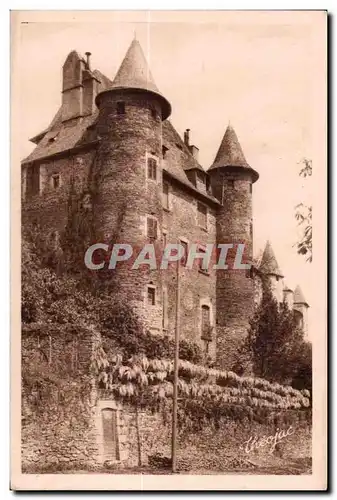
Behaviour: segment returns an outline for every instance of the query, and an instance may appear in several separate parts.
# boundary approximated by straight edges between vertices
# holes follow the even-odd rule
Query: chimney
[[[184,142],[187,147],[189,147],[189,137],[190,129],[186,129],[184,133]]]
[[[90,69],[90,59],[91,53],[89,52],[85,52],[86,58],[86,66],[89,71]]]

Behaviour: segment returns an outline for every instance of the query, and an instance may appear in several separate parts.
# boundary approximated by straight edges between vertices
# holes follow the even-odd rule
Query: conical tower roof
[[[293,294],[293,289],[290,288],[287,283],[285,283],[283,288],[283,292],[284,291],[292,292]]]
[[[242,149],[235,131],[233,127],[229,124],[227,128],[214,161],[212,165],[209,170],[215,169],[220,167],[249,169],[253,175],[253,182],[255,182],[259,177],[257,172],[251,168],[247,162]]]
[[[131,44],[122,62],[112,83],[112,87],[116,87],[139,88],[153,91],[159,94],[159,91],[155,83],[142,49],[137,39],[134,39]]]
[[[269,241],[267,241],[262,257],[260,265],[259,270],[265,274],[270,274],[275,275],[280,277],[284,277],[280,269],[278,264],[273,250],[271,245]]]
[[[294,292],[294,303],[299,304],[303,304],[308,305],[308,304],[299,285],[297,285]]]
[[[171,113],[171,105],[159,91],[155,83],[143,51],[138,40],[134,39],[131,44],[120,66],[109,90],[140,91],[146,91],[156,95],[156,96],[160,98],[162,106],[162,116],[164,121]]]

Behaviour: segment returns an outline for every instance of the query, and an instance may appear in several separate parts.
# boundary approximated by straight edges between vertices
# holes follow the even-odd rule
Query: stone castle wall
[[[91,329],[79,330],[69,325],[57,329],[47,325],[24,326],[22,333],[22,458],[22,471],[33,473],[48,473],[66,470],[73,471],[102,470],[104,466],[120,468],[149,465],[149,457],[157,453],[170,457],[171,436],[171,407],[160,413],[142,409],[126,403],[118,402],[97,386],[90,364],[93,352],[100,344],[100,335]],[[311,455],[311,419],[310,410],[292,410],[276,411],[271,410],[265,418],[258,420],[243,420],[239,415],[226,418],[218,428],[206,421],[199,430],[179,427],[178,440],[178,466],[198,469],[225,470],[230,458],[237,460],[252,460],[263,465],[282,459],[288,462],[305,458],[309,460]],[[249,453],[245,450],[245,443],[251,436],[259,438],[274,435],[279,430],[287,431],[291,425],[292,431],[270,455],[266,445]],[[104,430],[103,413],[107,409],[115,414],[113,455]]]

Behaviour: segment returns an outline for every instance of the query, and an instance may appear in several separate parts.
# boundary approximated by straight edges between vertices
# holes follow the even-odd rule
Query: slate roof
[[[217,153],[214,161],[209,170],[212,170],[221,167],[236,167],[248,169],[253,173],[253,182],[255,182],[259,177],[257,172],[251,168],[247,161],[245,157],[237,136],[233,127],[229,124],[226,130],[223,138]]]
[[[269,241],[267,241],[262,257],[260,262],[259,269],[262,273],[267,274],[272,274],[280,277],[284,277],[284,276],[280,269],[278,264],[273,250],[271,245]]]
[[[62,104],[49,126],[30,140],[40,140],[32,153],[22,161],[22,164],[34,161],[38,161],[88,143],[95,141],[98,137],[94,126],[98,116],[98,109],[95,109],[92,115],[62,123]],[[121,85],[147,85],[160,96],[151,74],[147,72],[147,63],[138,42],[134,39],[113,81],[97,70],[91,72],[99,82],[99,92],[103,92]],[[167,174],[190,190],[201,195],[214,203],[219,204],[218,200],[209,193],[205,194],[197,189],[188,178],[185,171],[195,169],[207,173],[194,157],[170,121],[166,119],[162,122],[163,145],[170,149],[179,147],[181,154],[181,162],[166,161],[164,168]],[[135,70],[129,78],[126,73],[130,68]]]
[[[98,116],[98,109],[95,109],[94,114],[79,119],[70,121],[67,123],[62,123],[62,104],[48,127],[31,139],[31,141],[42,136],[36,147],[21,163],[25,163],[41,159],[73,148],[80,144],[84,144],[89,135],[92,139],[93,134],[88,134],[87,128],[94,124]],[[93,74],[99,81],[98,88],[103,91],[112,84],[112,81],[96,69]]]
[[[284,284],[284,286],[283,290],[286,291],[293,292],[293,290],[286,284]]]
[[[155,83],[144,54],[138,40],[134,39],[131,44],[122,62],[112,83],[112,87],[121,88],[119,87],[136,88],[150,90],[156,93],[160,93]]]
[[[142,49],[137,39],[134,39],[131,44],[120,66],[109,90],[116,89],[126,89],[147,90],[161,97],[163,119],[166,119],[171,113],[171,106],[165,97],[161,94],[156,85]],[[99,97],[98,95],[95,102],[99,102]]]
[[[308,304],[299,285],[297,285],[294,292],[294,303],[297,304],[304,304],[308,306]]]

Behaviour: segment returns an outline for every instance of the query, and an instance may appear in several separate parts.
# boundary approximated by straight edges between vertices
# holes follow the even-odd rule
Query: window
[[[180,240],[180,244],[184,249],[184,254],[180,262],[182,266],[186,266],[188,255],[188,243],[185,241]]]
[[[60,186],[60,175],[58,174],[56,174],[52,176],[52,186],[55,190],[56,189]]]
[[[251,182],[249,186],[250,194],[252,194],[252,184]]]
[[[167,210],[169,210],[169,184],[166,182],[164,182],[163,185],[163,207]]]
[[[28,167],[26,171],[27,171],[26,184],[27,194],[30,195],[35,195],[39,193],[40,189],[40,169],[39,165],[33,165],[29,167]]]
[[[235,187],[235,183],[234,180],[230,179],[229,181],[228,179],[228,185],[230,188],[234,188]]]
[[[153,119],[156,119],[157,117],[157,113],[156,109],[152,108],[151,109],[151,115]]]
[[[157,239],[157,221],[155,218],[151,217],[147,217],[147,236],[150,240],[154,240]]]
[[[207,267],[206,269],[203,267],[204,263],[204,259],[201,257],[198,262],[199,270],[199,272],[201,272],[205,274],[209,274],[208,269]],[[198,253],[205,255],[206,255],[206,249],[202,247],[199,247],[198,249]]]
[[[147,291],[147,304],[149,305],[153,305],[154,307],[156,300],[156,291],[154,287],[152,286],[148,286]]]
[[[212,340],[211,333],[211,324],[210,311],[210,307],[207,305],[202,305],[201,310],[201,333],[202,339],[210,341]]]
[[[198,212],[198,225],[204,229],[207,229],[207,207],[203,204],[198,202],[197,210]]]
[[[162,156],[164,160],[166,156],[166,152],[168,151],[168,149],[164,144],[162,147]]]
[[[167,232],[168,231],[164,230],[163,229],[162,234],[162,235],[163,246],[164,250],[167,244]]]
[[[150,157],[150,158],[147,159],[148,177],[149,179],[156,180],[157,178],[157,163],[156,159]]]
[[[125,114],[125,103],[123,102],[117,102],[117,113],[118,115],[122,115]]]
[[[101,411],[102,419],[103,436],[104,456],[104,460],[119,460],[119,455],[117,435],[117,426],[116,411],[110,408],[106,408]]]

